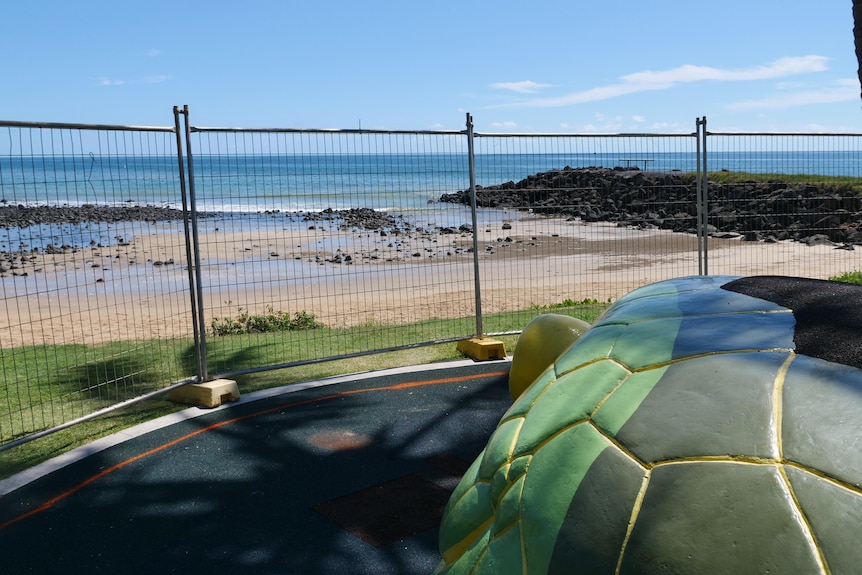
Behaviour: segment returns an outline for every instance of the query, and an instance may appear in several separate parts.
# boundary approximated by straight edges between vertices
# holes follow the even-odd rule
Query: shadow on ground
[[[437,527],[442,509],[460,474],[479,452],[509,404],[506,361],[408,373],[392,374],[295,392],[216,411],[143,435],[56,471],[0,498],[0,563],[3,573],[54,573],[61,571],[100,573],[193,573],[412,574],[429,573],[438,562]]]

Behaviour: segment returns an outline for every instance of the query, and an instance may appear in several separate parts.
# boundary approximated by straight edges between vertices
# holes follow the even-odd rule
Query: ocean
[[[195,155],[192,164],[197,210],[242,219],[283,214],[287,222],[291,213],[356,208],[369,208],[401,215],[417,224],[459,225],[471,219],[466,207],[437,203],[441,195],[470,188],[468,155],[459,153],[435,153],[431,154],[371,154]],[[70,156],[0,156],[0,205],[152,205],[182,208],[177,160],[174,156],[85,155]],[[687,152],[631,153],[615,151],[599,153],[476,154],[476,184],[486,186],[519,180],[537,173],[561,168],[633,166],[651,171],[696,171],[697,155]],[[821,176],[862,176],[862,151],[807,151],[709,152],[706,169],[787,174],[805,173]],[[15,249],[21,244],[45,247],[42,238],[79,233],[75,242],[110,242],[116,226],[88,226],[89,231],[40,226],[45,229],[0,230],[0,251]]]
[[[263,211],[297,212],[367,207],[378,210],[402,212],[423,211],[441,195],[470,188],[467,154],[299,154],[295,155],[256,155],[194,156],[193,167],[198,210],[210,212],[256,213]],[[153,205],[181,208],[177,158],[168,156],[58,156],[0,157],[0,204],[49,205],[103,204],[108,205]],[[486,186],[519,180],[536,173],[561,168],[633,166],[651,171],[695,171],[697,166],[694,153],[627,154],[617,152],[588,154],[480,154],[476,156],[476,184]],[[810,174],[822,176],[862,176],[862,151],[831,152],[711,152],[707,158],[709,172],[722,170],[785,174]]]

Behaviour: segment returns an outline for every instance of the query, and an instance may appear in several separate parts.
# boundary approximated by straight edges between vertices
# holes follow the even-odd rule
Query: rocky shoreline
[[[520,181],[485,187],[476,186],[477,207],[528,210],[537,214],[580,219],[586,222],[611,222],[623,226],[666,229],[678,232],[696,233],[696,183],[693,175],[680,172],[650,172],[632,168],[567,168],[531,175]],[[709,183],[708,214],[709,234],[721,237],[739,237],[751,241],[794,240],[809,244],[832,243],[851,249],[853,245],[862,245],[862,197],[837,184],[795,184],[777,179],[764,182],[742,181],[731,183]],[[469,190],[441,196],[440,202],[470,203]]]
[[[182,210],[172,208],[155,206],[116,206],[85,204],[77,206],[62,205],[50,206],[0,205],[0,229],[17,228],[24,228],[41,225],[55,225],[91,223],[148,222],[182,221],[184,217]],[[342,210],[325,209],[319,212],[285,212],[285,216],[294,217],[304,222],[309,222],[313,225],[318,222],[326,222],[341,228],[356,228],[364,230],[392,229],[406,232],[415,228],[403,218],[368,208],[357,208]],[[232,217],[234,214],[222,214],[215,212],[198,212],[198,218],[207,218]],[[283,213],[278,211],[266,211],[256,215],[278,216]]]
[[[37,225],[54,224],[77,224],[89,222],[99,222],[112,223],[136,221],[145,221],[149,222],[183,220],[183,214],[182,210],[156,206],[112,206],[89,204],[75,206],[46,206],[0,205],[0,228],[24,228]]]

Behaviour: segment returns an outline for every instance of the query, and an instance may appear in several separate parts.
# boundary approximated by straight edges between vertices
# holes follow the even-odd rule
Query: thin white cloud
[[[648,71],[635,73],[621,78],[625,83],[644,86],[669,87],[677,83],[685,83],[709,80],[718,81],[749,81],[770,79],[806,73],[823,71],[827,69],[826,64],[827,58],[822,56],[810,55],[802,57],[792,57],[782,58],[767,65],[755,66],[749,68],[728,70],[704,66],[685,65],[674,69],[656,72]]]
[[[772,97],[745,101],[729,104],[727,108],[733,110],[744,110],[767,109],[778,110],[818,104],[828,104],[855,100],[859,98],[859,89],[855,87],[841,86],[819,90],[780,94]]]
[[[526,81],[512,82],[500,82],[491,84],[491,88],[513,91],[513,92],[529,94],[538,92],[544,88],[553,87],[549,84],[541,84],[527,80]]]
[[[161,75],[157,75],[149,76],[136,80],[129,81],[121,79],[114,79],[103,77],[97,79],[97,84],[100,86],[118,86],[138,84],[150,84],[163,83],[169,81],[171,77],[163,74]]]
[[[773,79],[792,75],[825,71],[828,58],[810,54],[809,56],[781,58],[769,64],[739,69],[724,69],[705,66],[685,65],[664,71],[644,71],[622,76],[620,82],[552,98],[541,98],[501,105],[500,107],[561,107],[609,99],[645,91],[666,90],[678,84],[706,81],[751,81]]]
[[[157,57],[161,55],[162,54],[162,50],[154,48],[153,49],[149,49],[147,52],[147,56],[150,57]]]

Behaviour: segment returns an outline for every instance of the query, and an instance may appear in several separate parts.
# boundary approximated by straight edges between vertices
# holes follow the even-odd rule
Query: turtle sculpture
[[[770,276],[738,278],[698,276],[644,286],[619,299],[591,326],[564,316],[541,316],[526,326],[515,350],[509,385],[515,401],[449,499],[440,529],[441,562],[436,575],[597,573],[628,574],[862,573],[862,286],[819,280]]]

